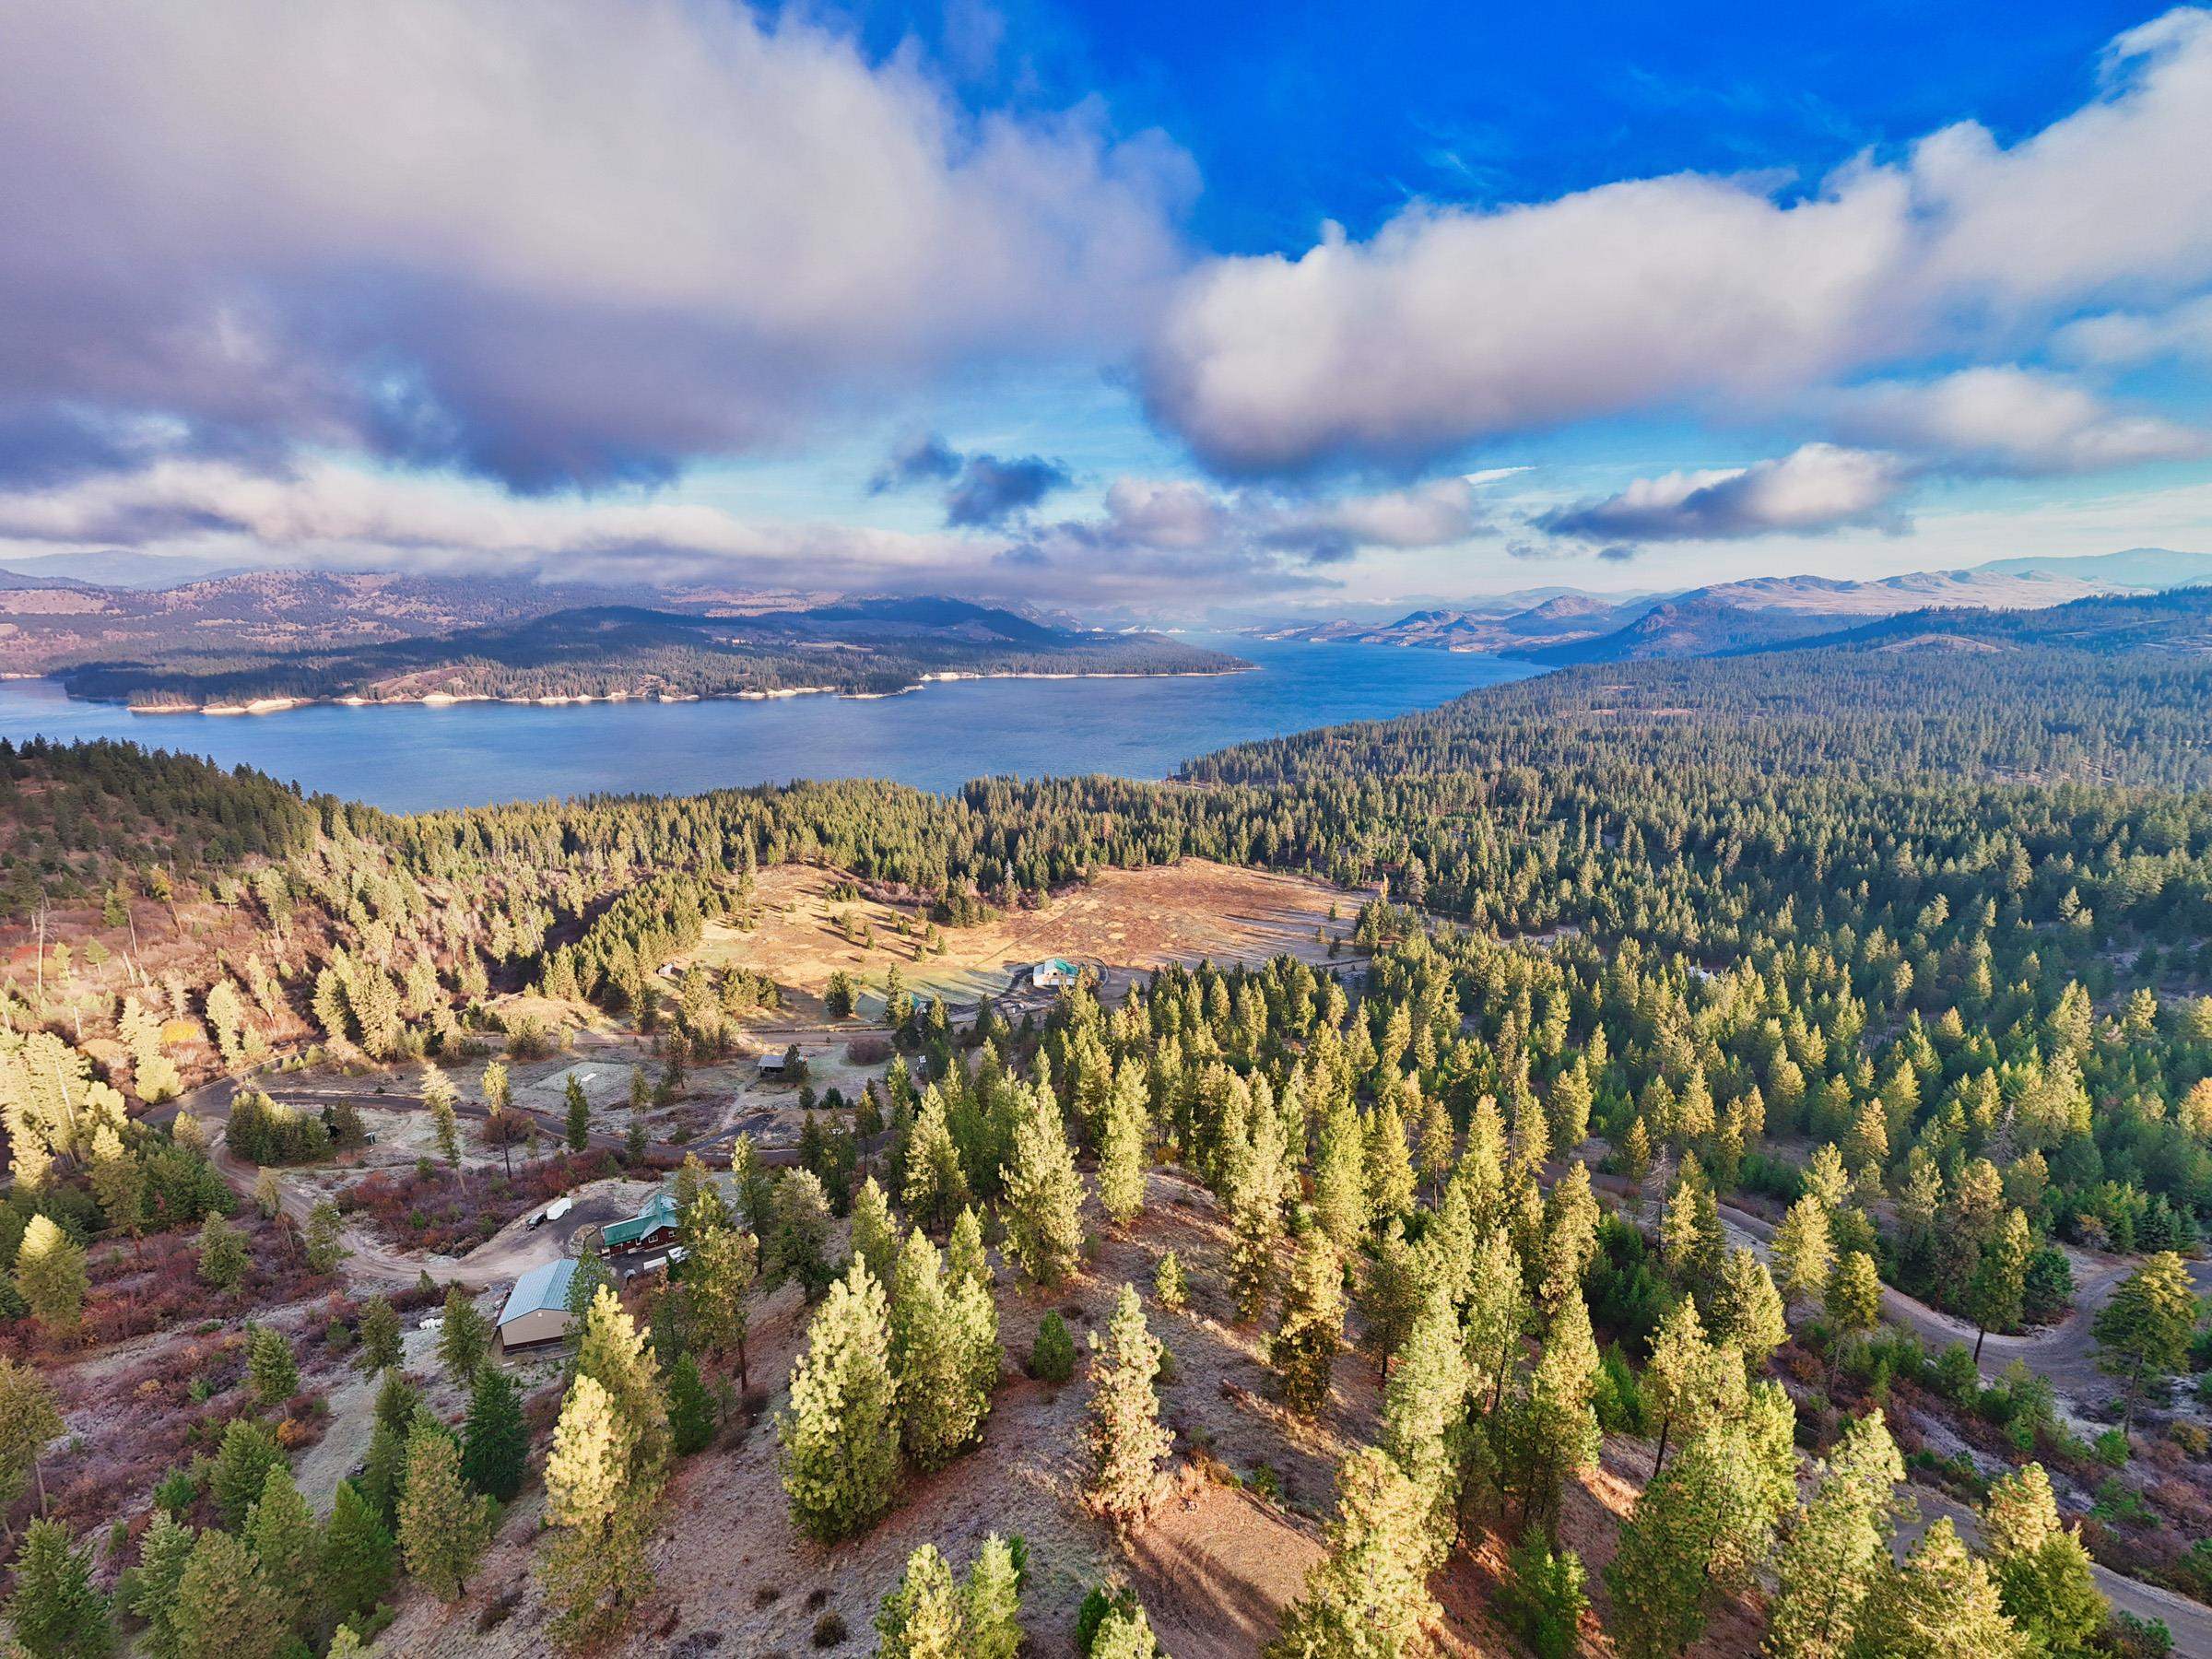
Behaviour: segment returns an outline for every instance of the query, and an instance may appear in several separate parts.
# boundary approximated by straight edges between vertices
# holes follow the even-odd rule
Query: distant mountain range
[[[327,643],[284,651],[173,648],[144,657],[84,661],[61,672],[71,695],[125,702],[143,710],[264,712],[312,701],[383,702],[497,700],[525,701],[778,696],[811,691],[888,696],[937,678],[1018,675],[1056,676],[1218,673],[1249,666],[1240,659],[1156,635],[1066,629],[1001,609],[947,598],[851,598],[813,606],[684,610],[618,604],[577,606],[520,618],[362,642]],[[380,626],[392,626],[396,596],[381,593]]]
[[[1417,611],[1384,624],[1336,620],[1253,629],[1265,637],[1450,650],[1511,656],[1548,665],[1716,654],[1775,647],[1845,634],[1867,620],[1930,611],[2036,611],[2099,596],[2159,591],[2212,581],[2212,554],[2136,549],[2088,559],[2011,559],[1960,571],[1914,573],[1865,582],[1807,576],[1754,578],[1666,594],[1621,597],[1571,591],[1555,593],[1525,606],[1500,607],[1496,602]]]

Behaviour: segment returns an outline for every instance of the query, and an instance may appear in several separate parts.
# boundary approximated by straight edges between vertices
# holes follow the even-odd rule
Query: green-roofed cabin
[[[675,1240],[678,1219],[676,1203],[671,1194],[664,1190],[653,1194],[636,1217],[606,1225],[602,1233],[602,1249],[607,1256],[625,1256],[668,1246]]]

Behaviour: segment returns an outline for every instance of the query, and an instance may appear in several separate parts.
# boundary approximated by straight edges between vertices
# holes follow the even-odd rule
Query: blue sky
[[[1759,572],[1864,575],[2147,545],[2212,548],[2212,12],[2102,6],[1200,8],[1024,0],[752,9],[717,0],[414,0],[355,17],[261,1],[31,3],[0,61],[0,146],[19,161],[0,189],[0,560],[116,546],[229,559],[707,577],[736,585],[952,589],[1147,616],[1440,598],[1554,583],[1654,589]]]

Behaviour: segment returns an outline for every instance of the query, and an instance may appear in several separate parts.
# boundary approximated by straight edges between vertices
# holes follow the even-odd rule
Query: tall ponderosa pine
[[[1419,1651],[1421,1626],[1436,1610],[1427,1584],[1430,1560],[1428,1496],[1388,1456],[1371,1448],[1353,1453],[1338,1471],[1336,1512],[1327,1531],[1328,1555],[1308,1571],[1300,1598],[1286,1610],[1279,1636],[1265,1649],[1266,1659],[1334,1659],[1337,1655],[1388,1659]]]
[[[1093,1332],[1088,1438],[1091,1467],[1085,1492],[1095,1509],[1124,1531],[1143,1524],[1161,1494],[1159,1466],[1171,1448],[1172,1435],[1159,1420],[1159,1403],[1155,1388],[1162,1349],[1149,1332],[1134,1286],[1123,1285],[1103,1341]]]
[[[1777,1590],[1771,1603],[1766,1650],[1777,1659],[1844,1659],[1855,1650],[1865,1599],[1891,1569],[1890,1543],[1896,1487],[1905,1475],[1901,1458],[1878,1409],[1848,1422],[1835,1449],[1815,1467],[1814,1488],[1789,1528],[1776,1565]]]
[[[1776,1283],[1788,1305],[1818,1303],[1825,1295],[1833,1265],[1834,1251],[1829,1213],[1818,1198],[1807,1193],[1792,1206],[1774,1235],[1771,1252]]]
[[[1346,1310],[1341,1260],[1328,1234],[1316,1227],[1304,1237],[1292,1262],[1278,1324],[1268,1352],[1285,1406],[1305,1418],[1317,1415],[1328,1402],[1334,1364],[1342,1347]]]
[[[524,1477],[529,1447],[529,1432],[518,1389],[512,1380],[497,1365],[483,1365],[477,1371],[463,1431],[462,1476],[473,1488],[506,1504],[518,1496]]]
[[[339,1482],[325,1532],[321,1584],[331,1609],[340,1619],[372,1609],[386,1592],[394,1570],[394,1543],[388,1530],[351,1481]]]
[[[1073,1271],[1081,1254],[1083,1240],[1080,1214],[1083,1188],[1056,1100],[1042,1091],[1017,1123],[1003,1175],[1007,1251],[1031,1282],[1047,1287],[1059,1284]]]
[[[265,1581],[246,1544],[229,1533],[212,1528],[199,1534],[180,1580],[171,1618],[178,1659],[278,1659],[293,1643],[288,1610]]]
[[[1097,1183],[1100,1206],[1111,1224],[1124,1229],[1144,1208],[1146,1142],[1149,1120],[1149,1101],[1144,1072],[1134,1061],[1124,1061],[1117,1070],[1100,1137]]]
[[[1593,1403],[1600,1363],[1585,1305],[1579,1290],[1570,1292],[1547,1327],[1540,1356],[1504,1427],[1511,1451],[1506,1462],[1523,1530],[1535,1526],[1549,1535],[1556,1526],[1566,1479],[1594,1468],[1602,1439]]]
[[[973,1285],[947,1284],[939,1250],[918,1229],[909,1235],[899,1255],[888,1312],[891,1365],[897,1382],[904,1442],[909,1455],[924,1471],[941,1467],[980,1434],[989,1401],[979,1348],[982,1335],[972,1328],[977,1293]],[[989,1371],[995,1376],[997,1358],[993,1354]]]
[[[833,1286],[808,1328],[807,1345],[790,1375],[789,1406],[778,1420],[783,1481],[795,1527],[811,1537],[830,1542],[862,1530],[888,1507],[900,1465],[900,1423],[891,1364],[888,1309],[884,1291],[857,1260],[844,1279]]]
[[[2109,1604],[2095,1583],[2090,1559],[2077,1530],[2063,1527],[2048,1476],[2040,1464],[2030,1464],[1993,1485],[1981,1516],[1981,1541],[1996,1581],[2004,1610],[2040,1652],[2063,1657],[2094,1652],[2110,1613]]]
[[[1866,1600],[1861,1618],[1859,1652],[1889,1659],[2026,1659],[2030,1650],[2003,1609],[1999,1593],[1985,1565],[1970,1555],[1947,1517],[1936,1520],[1902,1565],[1886,1572]]]
[[[35,1659],[104,1659],[115,1647],[108,1600],[92,1583],[89,1552],[76,1547],[67,1529],[59,1523],[41,1518],[31,1520],[14,1564],[15,1587],[6,1607],[18,1643]]]
[[[2203,1311],[2180,1254],[2170,1251],[2152,1257],[2116,1288],[2111,1300],[2098,1312],[2092,1327],[2101,1367],[2125,1382],[2123,1431],[2131,1427],[2133,1411],[2139,1396],[2154,1382],[2162,1384],[2184,1361],[2193,1334]]]
[[[405,1479],[399,1499],[397,1536],[409,1573],[441,1600],[453,1601],[464,1593],[490,1535],[492,1501],[470,1491],[460,1477],[458,1443],[426,1412],[419,1414],[407,1438]]]

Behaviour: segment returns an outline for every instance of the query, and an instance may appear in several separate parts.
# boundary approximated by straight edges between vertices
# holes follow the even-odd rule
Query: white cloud
[[[2153,313],[2112,312],[2080,319],[2060,329],[2053,339],[2053,350],[2065,360],[2091,367],[2124,368],[2173,357],[2212,364],[2212,296]]]
[[[1554,535],[1610,544],[1650,541],[1728,540],[1765,535],[1821,534],[1852,526],[1897,524],[1896,500],[1911,479],[1911,469],[1895,455],[1810,442],[1788,455],[1737,468],[1674,473],[1635,481],[1615,496],[1568,506],[1541,516],[1538,525]]]
[[[894,384],[981,357],[1119,349],[1182,256],[1171,224],[1194,184],[1188,159],[1157,135],[1117,141],[1099,109],[969,119],[908,54],[877,65],[797,7],[771,24],[724,0],[393,0],[375,6],[37,0],[9,8],[0,68],[0,401],[173,413],[206,431],[357,446],[396,457],[457,463],[527,487],[665,475],[694,455],[788,444],[794,421],[842,392]]]
[[[2113,409],[2090,391],[2059,376],[2014,367],[1985,367],[1962,371],[1925,382],[1886,382],[1855,388],[1834,398],[1835,425],[1855,442],[1907,449],[1966,469],[2030,475],[2079,473],[2150,462],[2194,457],[2207,453],[2206,435],[2154,416]]]
[[[1284,473],[1322,465],[1420,462],[1488,437],[1654,406],[1776,405],[1832,379],[1944,351],[2007,355],[2087,303],[2183,299],[2212,279],[2212,170],[2189,159],[2212,154],[2212,12],[2183,8],[2113,42],[2097,100],[2008,149],[1971,123],[1933,134],[1899,163],[1854,159],[1802,199],[1777,198],[1765,182],[1683,176],[1607,185],[1534,206],[1481,211],[1415,204],[1361,244],[1333,229],[1303,255],[1217,258],[1186,277],[1147,350],[1144,382],[1151,409],[1211,465],[1231,473]]]

